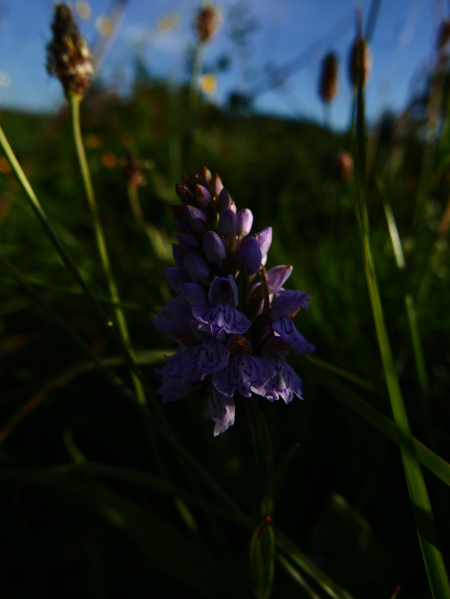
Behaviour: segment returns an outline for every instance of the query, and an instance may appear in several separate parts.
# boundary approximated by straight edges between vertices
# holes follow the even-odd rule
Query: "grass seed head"
[[[51,26],[53,33],[53,38],[47,46],[47,71],[61,81],[67,99],[72,95],[83,96],[91,81],[94,73],[92,62],[92,56],[85,41],[80,34],[71,9],[68,5],[61,3],[55,6],[54,20]]]
[[[319,95],[324,103],[331,103],[338,93],[338,78],[339,64],[336,56],[332,51],[325,56],[323,60],[321,74],[319,84]]]
[[[353,87],[358,87],[361,78],[361,80],[364,86],[370,76],[372,64],[372,57],[368,43],[363,37],[357,37],[352,46],[349,58],[349,75],[350,81]],[[362,73],[361,70],[361,63],[362,65]]]

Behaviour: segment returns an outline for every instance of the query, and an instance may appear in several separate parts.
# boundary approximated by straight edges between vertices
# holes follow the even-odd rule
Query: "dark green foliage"
[[[354,210],[353,185],[337,181],[334,158],[337,150],[350,150],[350,140],[314,125],[259,116],[232,117],[211,106],[202,104],[195,131],[187,122],[187,91],[172,91],[162,84],[149,85],[144,78],[128,102],[107,95],[99,88],[90,90],[82,107],[82,124],[87,154],[120,298],[138,309],[124,308],[135,350],[174,348],[153,329],[152,319],[171,295],[162,271],[172,263],[162,257],[133,216],[119,163],[132,143],[143,163],[147,185],[138,190],[143,213],[167,244],[175,238],[169,206],[176,201],[174,186],[183,171],[189,174],[203,165],[218,173],[239,207],[249,207],[255,215],[255,232],[271,224],[275,233],[268,266],[291,263],[295,269],[287,285],[314,296],[309,309],[295,317],[299,331],[317,347],[316,356],[361,377],[377,391],[358,389],[358,394],[384,415],[392,417],[372,319]],[[126,482],[81,472],[0,479],[2,531],[0,579],[4,598],[24,597],[36,592],[83,597],[250,596],[248,559],[252,532],[260,523],[260,513],[254,514],[244,422],[240,422],[218,438],[212,436],[213,423],[202,419],[207,401],[199,395],[162,407],[180,442],[255,523],[247,529],[192,504],[199,533],[188,532],[171,498]],[[389,597],[400,583],[400,597],[430,598],[398,447],[318,384],[301,362],[295,364],[304,381],[304,402],[295,399],[289,406],[257,399],[268,425],[274,449],[274,466],[285,472],[273,513],[275,543],[278,528],[335,581],[355,597]],[[368,199],[370,234],[387,328],[413,435],[449,462],[450,326],[449,257],[445,235],[436,242],[438,224],[449,197],[449,179],[443,171],[430,172],[421,213],[415,213],[424,149],[422,142],[408,130],[398,137],[387,134],[384,128],[369,168]],[[1,445],[1,468],[12,472],[37,471],[73,461],[65,441],[69,429],[76,447],[89,461],[138,470],[159,478],[149,440],[149,430],[140,415],[95,372],[60,380],[86,360],[50,320],[35,307],[3,266],[0,284],[0,430],[19,409],[46,389],[38,406],[17,425]],[[1,125],[60,238],[98,298],[107,296],[70,132],[69,114],[64,107],[57,116],[1,115]],[[23,275],[42,283],[36,288],[99,355],[110,358],[118,353],[95,320],[84,296],[56,291],[51,284],[79,292],[40,227],[12,175],[0,175],[0,250]],[[431,429],[423,415],[403,297],[407,285],[415,300],[430,386]],[[450,563],[450,492],[443,482],[424,470],[444,559]],[[199,477],[176,458],[163,437],[157,438],[160,453],[174,486],[214,502]],[[395,215],[408,266],[402,278],[396,266],[380,194],[373,177],[382,178]],[[308,597],[276,564],[272,597]],[[153,390],[159,385],[152,366],[142,366]],[[288,468],[283,464],[294,443],[300,444]],[[304,576],[320,597],[325,595],[311,578]],[[438,155],[443,165],[448,154],[441,146]],[[128,372],[120,366],[116,370],[128,383]]]

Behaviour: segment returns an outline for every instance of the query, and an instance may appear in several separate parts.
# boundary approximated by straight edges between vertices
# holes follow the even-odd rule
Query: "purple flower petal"
[[[228,428],[234,424],[235,420],[235,409],[234,400],[221,394],[211,385],[208,388],[208,408],[204,416],[216,422],[214,429],[214,436],[217,436],[221,433],[225,432]]]
[[[235,308],[238,304],[238,290],[233,276],[229,274],[228,278],[215,276],[212,282],[211,282],[208,294],[208,299],[210,304],[223,303],[231,303]]]
[[[212,379],[213,384],[217,391],[228,397],[233,397],[237,390],[245,397],[251,397],[252,392],[257,394],[262,395],[261,391],[264,386],[275,374],[275,369],[271,361],[264,358],[256,357],[251,356],[244,351],[239,351],[231,355],[227,368],[223,370],[214,373]]]
[[[212,335],[217,336],[223,329],[226,333],[240,335],[248,331],[251,325],[251,321],[242,313],[237,310],[228,303],[219,303],[210,307],[206,306],[192,307],[192,316],[201,323],[210,325]]]
[[[274,293],[278,294],[281,290],[282,286],[292,273],[293,268],[291,265],[283,266],[279,265],[272,268],[267,271],[267,280],[269,293]]]
[[[189,319],[191,315],[190,308],[181,303],[178,298],[171,298],[168,304],[161,309],[154,321],[154,325],[156,330],[170,334],[175,332],[191,334],[188,324]]]
[[[237,257],[237,266],[242,269],[242,263],[244,264],[248,275],[254,274],[261,268],[262,260],[262,255],[260,247],[256,238],[254,237],[248,237],[239,250]]]
[[[195,232],[202,233],[207,229],[206,217],[202,210],[198,208],[191,206],[187,206],[189,221]]]
[[[258,233],[256,238],[257,238],[258,243],[261,250],[262,258],[261,263],[265,266],[267,259],[267,255],[272,242],[272,227],[267,227]]]
[[[203,380],[206,375],[221,370],[227,366],[230,354],[228,347],[217,339],[211,337],[201,342],[196,367],[196,377]]]
[[[186,349],[180,356],[177,367],[177,371],[178,375],[184,375],[189,374],[189,378],[194,377],[201,380],[208,374],[221,370],[227,366],[230,352],[227,346],[215,338],[209,337],[202,341],[199,345]]]
[[[225,209],[220,215],[218,225],[218,230],[220,234],[226,238],[229,238],[236,234],[237,222],[237,218],[235,213],[230,209]]]
[[[218,174],[214,174],[211,179],[210,184],[213,194],[217,197],[219,196],[223,188],[223,185],[221,180]]]
[[[314,345],[310,344],[297,330],[293,322],[288,316],[282,315],[276,320],[272,322],[273,329],[280,337],[283,341],[291,345],[296,356],[304,352],[313,352],[315,348]]]
[[[276,356],[271,360],[275,369],[275,376],[267,382],[261,390],[263,395],[270,401],[276,401],[281,397],[286,404],[290,403],[295,395],[300,399],[303,399],[302,390],[302,382],[300,378],[291,366],[284,361],[281,357]]]
[[[231,195],[229,193],[226,189],[222,189],[218,197],[217,206],[218,212],[220,213],[227,209],[230,209],[232,201]]]
[[[194,197],[192,193],[186,185],[178,184],[177,184],[175,188],[176,192],[182,203],[186,205],[189,204],[193,203]]]
[[[177,231],[176,236],[181,248],[186,252],[191,252],[199,246],[198,240],[195,234],[192,232]]]
[[[188,254],[185,258],[185,269],[189,276],[192,281],[202,283],[209,286],[209,276],[210,274],[209,269],[205,262],[201,257],[194,254]]]
[[[271,316],[272,320],[276,320],[283,315],[291,317],[295,315],[301,308],[306,309],[308,308],[308,303],[312,298],[303,292],[294,290],[280,290],[280,292],[273,302],[271,308]]]
[[[244,208],[237,213],[237,234],[242,237],[248,236],[252,228],[253,220],[253,216],[252,212],[248,209]]]
[[[203,248],[206,256],[209,261],[215,263],[221,263],[225,259],[226,255],[226,249],[224,244],[221,238],[213,231],[208,231],[203,238]]]
[[[197,200],[200,207],[200,208],[204,209],[209,205],[211,198],[211,196],[209,192],[204,186],[197,184],[196,186],[196,190]]]

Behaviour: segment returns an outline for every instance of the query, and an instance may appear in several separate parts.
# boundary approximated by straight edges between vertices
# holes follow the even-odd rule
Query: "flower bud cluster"
[[[204,387],[209,401],[206,416],[215,422],[215,437],[234,423],[235,413],[234,397],[237,393],[248,398],[255,394],[273,401],[282,398],[287,405],[295,396],[302,398],[302,384],[300,378],[284,359],[291,350],[297,355],[314,349],[297,330],[292,320],[299,310],[307,308],[310,297],[303,292],[284,289],[283,285],[292,272],[292,266],[276,266],[266,271],[265,266],[272,239],[271,226],[252,236],[253,214],[246,208],[239,210],[218,176],[203,168],[196,174],[184,178],[175,188],[182,205],[171,206],[176,223],[178,243],[173,245],[173,256],[177,266],[166,269],[167,281],[176,294],[160,311],[155,320],[155,327],[178,343],[178,350],[157,373],[163,378],[159,392],[165,401],[177,400],[189,394],[197,383]]]
[[[47,69],[49,73],[55,76],[61,81],[67,99],[72,95],[83,96],[91,81],[94,73],[91,54],[84,39],[81,37],[70,7],[66,4],[60,3],[55,6],[54,20],[51,26],[53,33],[53,39],[47,46]]]

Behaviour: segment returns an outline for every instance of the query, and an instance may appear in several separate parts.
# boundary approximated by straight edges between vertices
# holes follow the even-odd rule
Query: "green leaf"
[[[250,568],[250,576],[255,597],[258,599],[268,599],[270,596],[274,575],[274,559],[275,549],[274,534],[272,526],[272,519],[268,515],[265,520],[254,532],[251,540],[249,566]]]
[[[437,546],[436,530],[430,500],[417,457],[406,410],[399,384],[393,359],[384,317],[370,241],[368,214],[366,196],[366,150],[364,100],[364,87],[362,79],[362,69],[360,69],[360,79],[358,87],[357,138],[358,142],[355,157],[356,190],[355,197],[355,205],[361,240],[364,268],[377,338],[393,415],[397,430],[400,449],[406,481],[414,515],[419,541],[433,598],[450,598],[450,586],[442,555]]]
[[[398,430],[394,422],[377,411],[355,393],[334,377],[325,371],[314,366],[311,362],[308,356],[300,359],[303,368],[323,387],[372,425],[383,434],[398,445],[400,445]],[[412,439],[417,457],[421,464],[450,487],[450,464],[437,455],[419,441],[413,437]]]
[[[352,595],[332,580],[305,555],[301,552],[289,538],[282,532],[276,528],[274,530],[276,547],[295,564],[313,580],[325,591],[327,595],[333,599],[353,599]]]
[[[25,473],[18,477],[32,484],[48,486],[64,495],[74,496],[97,511],[112,525],[131,537],[141,548],[148,558],[152,562],[161,570],[198,595],[209,597],[218,595],[223,597],[232,596],[236,593],[233,583],[211,554],[210,549],[205,547],[200,540],[191,535],[188,536],[158,514],[154,514],[144,510],[135,503],[113,492],[105,486],[94,482],[87,483],[62,474],[58,476],[40,471],[38,475],[30,473],[27,479]]]

